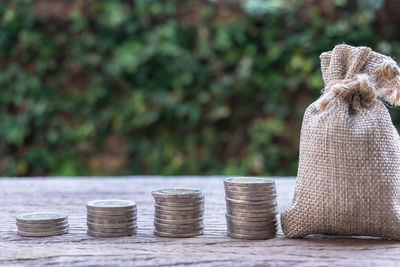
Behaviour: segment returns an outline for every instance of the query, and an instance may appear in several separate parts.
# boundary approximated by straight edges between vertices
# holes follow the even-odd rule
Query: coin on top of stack
[[[33,237],[45,237],[65,234],[68,233],[69,226],[68,221],[68,217],[66,214],[58,212],[36,212],[32,213],[27,213],[16,216],[17,233],[22,236]]]
[[[154,234],[163,237],[191,237],[203,234],[204,201],[204,197],[201,191],[197,189],[177,188],[172,188],[170,189],[163,189],[151,191],[155,201],[154,225],[155,227]]]
[[[88,227],[87,234],[96,237],[116,237],[129,236],[137,233],[137,210],[135,201],[114,199],[109,199],[107,200],[95,200],[87,203],[87,225]]]
[[[276,189],[274,180],[260,177],[231,177],[224,179],[224,184],[226,196],[226,210],[227,234],[229,237],[243,239],[267,239],[275,237],[277,232],[277,220],[276,218],[277,212]]]

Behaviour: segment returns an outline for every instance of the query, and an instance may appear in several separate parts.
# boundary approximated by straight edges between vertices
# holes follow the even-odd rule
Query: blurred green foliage
[[[319,54],[339,43],[370,46],[381,52],[395,56],[400,54],[399,34],[400,30],[399,8],[396,1],[348,0],[324,1],[248,1],[240,8],[213,1],[148,0],[144,1],[54,1],[50,0],[32,1],[0,1],[0,172],[1,176],[42,175],[210,174],[263,175],[296,175],[299,133],[303,113],[307,105],[314,101],[323,85],[319,68]],[[393,112],[393,119],[398,125],[400,117]]]

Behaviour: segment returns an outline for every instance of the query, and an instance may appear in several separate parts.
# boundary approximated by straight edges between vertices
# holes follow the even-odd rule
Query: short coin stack
[[[95,200],[87,203],[87,224],[88,228],[87,233],[92,236],[99,237],[114,237],[129,236],[137,233],[137,225],[136,221],[137,217],[137,210],[135,201],[111,199],[109,200]]]
[[[232,238],[249,239],[267,239],[275,237],[277,232],[277,222],[276,217],[277,213],[276,190],[274,181],[270,179],[258,177],[233,177],[224,179],[224,184],[226,196],[226,204],[227,212],[226,216],[227,226],[227,235]]]
[[[45,237],[65,234],[68,233],[68,229],[69,225],[68,222],[68,218],[66,214],[57,212],[37,212],[33,213],[28,213],[19,215],[16,217],[17,233],[22,236],[33,237]]]
[[[191,237],[203,234],[204,199],[201,191],[197,189],[179,189],[175,188],[173,189],[164,189],[151,191],[155,201],[154,227],[155,226],[154,234],[163,237]]]

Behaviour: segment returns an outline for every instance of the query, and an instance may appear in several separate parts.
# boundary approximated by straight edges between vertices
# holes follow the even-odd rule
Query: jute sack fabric
[[[311,234],[321,234],[355,236],[373,236],[400,240],[400,137],[392,123],[389,113],[381,98],[392,105],[400,104],[400,72],[396,63],[389,57],[377,53],[366,47],[354,47],[346,45],[338,45],[331,51],[321,54],[321,67],[325,87],[320,98],[309,106],[305,113],[301,131],[298,175],[293,199],[290,205],[281,215],[282,228],[286,237],[301,237]]]

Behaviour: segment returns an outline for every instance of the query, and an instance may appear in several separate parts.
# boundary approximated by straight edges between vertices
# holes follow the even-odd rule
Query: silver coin
[[[233,209],[240,209],[245,210],[242,212],[255,212],[259,211],[260,213],[263,209],[266,212],[271,211],[269,210],[275,211],[277,207],[277,203],[267,204],[256,204],[252,205],[248,204],[243,204],[233,203],[229,201],[226,201],[226,206]]]
[[[203,216],[193,215],[180,216],[178,215],[161,215],[157,213],[155,213],[154,216],[155,219],[164,220],[194,220],[198,219],[203,218]]]
[[[204,201],[204,196],[195,197],[191,198],[171,198],[159,197],[155,196],[154,199],[156,201],[166,202],[171,203],[189,203],[199,201]]]
[[[270,179],[271,178],[257,177],[229,177],[224,179],[224,184],[231,186],[241,186],[245,187],[262,186],[270,186],[275,184],[274,180]]]
[[[277,210],[275,209],[272,210],[267,212],[247,212],[233,211],[227,210],[227,214],[232,216],[246,218],[250,218],[248,219],[255,218],[268,218],[277,214]]]
[[[183,207],[168,207],[156,205],[154,205],[154,211],[159,213],[162,214],[168,215],[168,214],[187,215],[195,214],[200,212],[203,211],[204,211],[204,206],[192,207],[187,207],[189,208]]]
[[[276,191],[274,190],[263,190],[251,192],[237,191],[231,191],[225,190],[225,195],[230,198],[246,198],[265,199],[270,199],[275,197],[276,199]]]
[[[95,223],[87,222],[87,226],[93,228],[98,228],[115,229],[120,229],[125,228],[123,229],[137,227],[137,223],[135,222],[126,223],[114,224],[99,224]]]
[[[171,199],[180,198],[193,198],[200,197],[202,196],[202,192],[198,189],[188,188],[169,188],[165,189],[153,190],[152,193],[153,197],[162,198],[173,198]]]
[[[137,221],[136,217],[134,217],[130,218],[121,220],[105,220],[97,219],[87,218],[87,222],[89,223],[100,224],[127,224],[132,223]]]
[[[202,224],[204,220],[204,218],[200,217],[202,218],[195,219],[177,220],[167,220],[154,218],[154,222],[159,224],[163,224],[180,225],[188,225],[197,224],[201,223]]]
[[[194,219],[189,219],[177,220],[173,220],[159,219],[155,217],[154,220],[154,222],[158,223],[173,224],[183,224],[183,225],[187,224],[191,224],[196,223],[203,222],[204,218],[203,217]]]
[[[266,232],[272,232],[277,231],[277,226],[272,226],[268,228],[266,227],[259,227],[261,226],[255,227],[250,227],[238,226],[234,226],[230,224],[227,224],[227,230],[230,232],[237,233],[241,232],[242,233],[257,232],[255,231]]]
[[[275,192],[271,190],[264,190],[266,191],[261,191],[254,194],[254,193],[249,192],[231,191],[225,191],[226,197],[231,196],[234,198],[245,198],[247,199],[254,198],[257,200],[272,199],[277,197],[276,192]]]
[[[271,211],[275,211],[277,207],[277,205],[276,203],[270,204],[257,205],[241,204],[234,203],[227,201],[226,202],[226,207],[232,210],[236,209],[238,212],[240,208],[242,211],[243,212],[262,212],[262,211],[266,212]]]
[[[203,229],[202,227],[198,228],[184,229],[174,229],[158,227],[155,227],[154,230],[158,232],[168,233],[175,234],[180,234],[191,233],[195,231],[198,231]]]
[[[68,228],[69,226],[68,224],[64,224],[64,225],[53,227],[42,228],[34,227],[25,227],[19,226],[17,227],[18,231],[27,232],[54,232],[64,230]]]
[[[276,228],[272,229],[258,230],[250,230],[238,228],[234,228],[228,225],[227,226],[227,231],[231,233],[241,234],[252,235],[268,235],[273,236],[271,235],[276,235],[277,231],[277,229]]]
[[[154,222],[154,226],[159,227],[157,228],[170,229],[196,229],[203,228],[204,226],[203,222],[194,223],[190,224],[172,224],[160,223]]]
[[[173,233],[186,233],[200,230],[204,228],[203,226],[188,228],[167,228],[159,226],[154,226],[155,230],[160,232]]]
[[[136,218],[136,216],[135,214],[125,215],[107,215],[109,216],[103,215],[97,215],[89,213],[87,213],[87,218],[93,220],[113,220],[117,221],[118,220],[129,220],[135,218]]]
[[[127,228],[108,228],[88,226],[88,230],[93,232],[104,233],[123,233],[135,231],[137,230],[137,226],[135,224],[135,226]]]
[[[258,235],[260,234],[255,235],[241,234],[227,232],[227,236],[228,236],[232,238],[239,239],[256,240],[269,239],[276,237],[276,233],[275,235],[268,235],[270,234],[264,235]]]
[[[225,192],[239,193],[244,194],[248,194],[252,193],[255,196],[261,196],[265,194],[266,193],[270,194],[271,193],[276,193],[276,187],[273,185],[259,185],[257,184],[253,186],[236,186],[228,185],[224,185]]]
[[[87,232],[88,235],[95,237],[118,237],[129,236],[133,235],[137,233],[137,231],[136,229],[131,231],[122,232],[118,233],[104,233],[100,232],[92,231],[88,229]]]
[[[16,217],[17,222],[24,223],[28,223],[32,224],[37,223],[55,223],[67,220],[68,216],[66,214],[58,212],[36,212],[32,213],[29,213],[21,214]]]
[[[155,226],[154,225],[154,230],[159,232],[170,233],[181,234],[186,233],[190,233],[196,231],[202,230],[205,227],[189,228],[185,229],[181,229],[175,228],[176,229],[170,228],[166,228]]]
[[[203,228],[184,229],[172,229],[156,227],[155,226],[154,231],[165,233],[176,234],[180,234],[191,233],[203,230]]]
[[[161,201],[155,200],[155,204],[159,206],[166,207],[195,207],[204,206],[204,202],[203,200],[194,202],[185,202],[187,203],[180,202],[178,203],[165,201]]]
[[[18,230],[17,233],[19,235],[27,237],[44,237],[60,235],[68,233],[68,228],[58,231],[48,232],[27,232]]]
[[[112,203],[116,203],[115,204],[119,201],[111,202],[113,201],[107,202],[109,201],[104,200],[104,202],[100,202],[100,201],[93,204],[90,202],[86,205],[87,210],[103,212],[114,212],[118,211],[122,212],[129,211],[135,211],[137,210],[137,206],[135,202],[133,201],[131,201],[121,202],[121,206],[119,207],[117,206],[112,206]],[[98,206],[93,206],[97,204],[96,203],[100,203],[99,204]],[[107,208],[106,204],[108,203],[110,204]],[[123,203],[128,204],[125,206],[123,206]],[[128,205],[129,202],[132,205]]]
[[[136,208],[136,203],[133,201],[128,200],[112,199],[108,199],[106,200],[97,200],[89,201],[86,205],[88,210],[95,210],[104,211],[108,210],[110,211],[123,210],[121,211],[130,210]]]
[[[278,225],[277,222],[264,225],[260,226],[253,226],[241,224],[238,224],[228,220],[227,223],[227,227],[234,230],[235,231],[236,229],[246,231],[256,231],[271,230],[276,229]]]
[[[137,212],[136,210],[130,210],[122,211],[118,210],[114,211],[106,211],[92,210],[88,210],[87,213],[92,215],[101,216],[136,216]]]
[[[193,231],[194,232],[179,234],[175,233],[168,233],[162,232],[155,230],[154,231],[154,235],[156,235],[162,237],[179,238],[192,237],[196,236],[201,235],[203,234],[203,230]]]
[[[278,219],[276,217],[277,213],[278,212],[271,214],[270,216],[256,217],[238,216],[233,216],[229,214],[225,214],[226,218],[227,219],[240,222],[260,222],[273,221]]]
[[[204,208],[193,210],[189,210],[173,211],[161,209],[155,208],[155,214],[160,215],[164,215],[183,216],[195,216],[202,217],[204,214]]]
[[[190,224],[172,224],[160,223],[154,222],[153,226],[154,225],[157,229],[158,228],[173,230],[186,230],[199,229],[204,228],[204,226],[203,222],[199,222]]]
[[[25,227],[40,228],[57,227],[63,225],[68,224],[68,220],[66,218],[65,220],[57,222],[45,223],[26,223],[18,222],[17,220],[16,225],[19,227]]]
[[[204,211],[197,211],[194,213],[183,213],[180,211],[175,212],[171,211],[155,211],[154,216],[156,218],[163,218],[163,216],[172,216],[176,218],[177,219],[184,219],[195,218],[199,218],[204,217]]]
[[[228,202],[232,203],[230,204],[235,204],[252,205],[250,206],[257,205],[268,205],[266,206],[273,205],[277,205],[277,203],[276,199],[266,200],[254,201],[240,200],[227,198],[225,200]]]
[[[262,216],[271,216],[269,215],[276,212],[276,207],[274,207],[267,209],[268,208],[264,209],[260,208],[256,209],[242,208],[243,207],[229,206],[227,204],[227,208],[226,210],[228,214],[235,216],[237,216],[237,213],[248,213],[251,215],[248,217],[257,217],[253,214],[260,213],[260,215],[263,214],[265,214]]]
[[[111,204],[109,207],[103,206],[105,207],[97,206],[90,206],[88,203],[86,206],[87,210],[93,211],[106,212],[114,212],[118,211],[122,212],[131,211],[136,211],[137,209],[136,203],[132,201],[131,206],[112,207]],[[107,203],[108,202],[104,202],[103,204]],[[132,204],[135,203],[135,205]],[[131,201],[126,201],[129,202]],[[101,203],[100,201],[99,203]]]
[[[272,230],[256,231],[244,230],[234,229],[227,227],[227,232],[238,234],[252,235],[269,236],[276,236],[277,234],[277,230]]]
[[[227,216],[226,217],[227,222],[231,223],[235,225],[252,226],[268,226],[275,225],[277,224],[277,220],[275,217],[274,219],[255,222],[247,221],[233,220]]]
[[[275,200],[277,197],[278,196],[274,193],[269,194],[267,193],[261,196],[256,196],[249,194],[250,195],[237,194],[229,192],[226,192],[226,197],[230,199],[238,200],[251,201],[266,201]]]
[[[276,194],[276,187],[271,185],[269,186],[256,186],[250,187],[236,186],[224,185],[225,193],[229,193],[238,195],[249,196],[263,196],[267,195]]]
[[[183,207],[179,207],[161,206],[156,204],[155,206],[155,210],[158,211],[158,210],[167,211],[192,211],[199,210],[204,208],[204,204],[200,204],[195,206]]]

